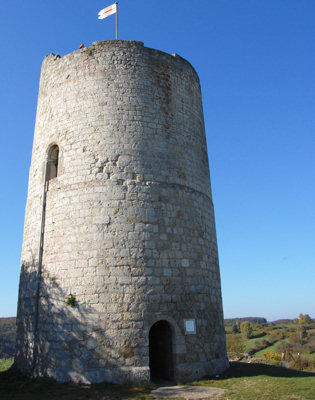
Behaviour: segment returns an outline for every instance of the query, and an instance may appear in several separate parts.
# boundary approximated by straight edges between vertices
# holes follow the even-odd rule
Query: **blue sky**
[[[218,239],[224,310],[225,317],[263,316],[269,320],[297,317],[300,312],[315,316],[315,142],[314,138],[315,124],[315,53],[314,48],[315,26],[315,2],[310,0],[120,0],[119,5],[119,39],[142,40],[145,46],[180,55],[190,61],[197,71],[201,81]],[[67,54],[78,48],[79,44],[91,45],[94,40],[115,39],[115,16],[100,21],[96,18],[98,11],[112,3],[104,0],[33,0],[25,1],[11,0],[1,3],[0,46],[0,106],[2,155],[0,159],[1,202],[0,213],[0,316],[14,316],[16,312],[20,257],[29,169],[31,155],[40,69],[44,56],[50,53]]]

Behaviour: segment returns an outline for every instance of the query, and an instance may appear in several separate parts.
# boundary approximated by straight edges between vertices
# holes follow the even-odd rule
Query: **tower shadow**
[[[34,376],[53,378],[62,382],[70,381],[80,383],[102,382],[123,383],[122,377],[125,376],[128,383],[128,375],[124,367],[127,358],[131,358],[134,353],[133,346],[128,337],[122,343],[121,350],[118,355],[115,337],[106,334],[106,327],[110,328],[110,321],[101,318],[99,312],[94,311],[94,305],[81,302],[76,298],[73,307],[67,303],[69,292],[61,287],[57,277],[50,274],[44,267],[40,279],[38,315],[37,328],[35,314],[36,264],[33,260],[30,264],[23,263],[21,270],[17,322],[17,331],[15,360],[13,366],[14,371],[26,372]]]

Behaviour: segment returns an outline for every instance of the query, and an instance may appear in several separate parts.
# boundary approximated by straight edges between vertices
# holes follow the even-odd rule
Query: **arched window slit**
[[[59,148],[57,145],[53,145],[50,149],[48,154],[47,167],[47,181],[48,181],[56,177],[57,177],[58,171],[58,164],[59,152]]]

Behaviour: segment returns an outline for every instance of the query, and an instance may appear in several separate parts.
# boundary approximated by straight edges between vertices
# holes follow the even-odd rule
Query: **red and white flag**
[[[98,13],[98,19],[103,19],[117,12],[117,3],[115,3],[103,9]]]

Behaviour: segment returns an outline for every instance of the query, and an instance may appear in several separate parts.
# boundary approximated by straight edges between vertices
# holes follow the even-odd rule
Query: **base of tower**
[[[50,377],[57,380],[59,382],[69,382],[88,384],[105,382],[119,384],[128,383],[150,382],[150,371],[148,367],[121,367],[119,368],[110,368],[112,369],[103,368],[82,372],[83,373],[73,370],[65,370],[57,369],[54,374],[50,374]]]
[[[58,368],[53,370],[49,368],[43,373],[35,370],[31,373],[33,376],[40,377],[44,376],[54,379],[58,382],[70,382],[88,384],[106,382],[119,384],[126,383],[136,383],[151,382],[150,370],[149,367],[121,367],[119,368],[102,368],[80,372],[73,369],[66,369]],[[174,381],[188,382],[200,379],[209,376],[215,375],[223,372],[229,368],[229,364],[227,356],[222,358],[213,360],[208,362],[188,363],[179,364],[175,366],[175,377]]]
[[[216,359],[211,361],[205,362],[178,364],[176,367],[176,381],[187,382],[197,380],[205,377],[219,374],[225,371],[229,368],[229,362],[227,356],[222,358]]]

